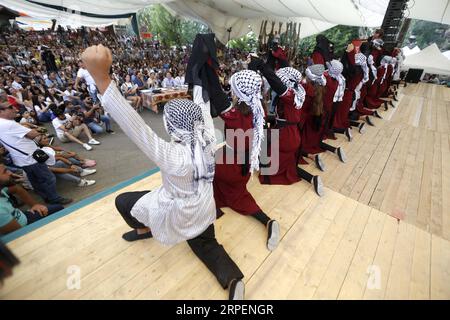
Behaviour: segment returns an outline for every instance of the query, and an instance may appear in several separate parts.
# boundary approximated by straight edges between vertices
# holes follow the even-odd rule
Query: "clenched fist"
[[[97,86],[102,95],[109,85],[111,81],[109,74],[110,69],[112,62],[112,55],[110,49],[100,44],[101,45],[96,46],[92,46],[86,49],[83,53],[81,57],[84,64],[86,68],[94,79]]]

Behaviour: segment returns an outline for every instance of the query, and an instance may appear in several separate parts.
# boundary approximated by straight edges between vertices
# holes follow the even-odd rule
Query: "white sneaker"
[[[86,143],[85,142],[82,146],[88,151],[92,150],[93,148],[89,145]]]
[[[100,142],[94,139],[90,139],[88,143],[92,145],[100,145]]]
[[[96,169],[83,169],[81,173],[80,174],[81,177],[87,176],[92,174],[96,173]]]
[[[82,179],[78,185],[79,187],[83,187],[90,186],[96,183],[96,181],[94,180],[88,180]]]

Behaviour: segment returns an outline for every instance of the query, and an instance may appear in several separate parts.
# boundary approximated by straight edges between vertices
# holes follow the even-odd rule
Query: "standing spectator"
[[[39,148],[32,140],[41,134],[35,130],[26,128],[14,121],[17,116],[17,111],[10,105],[6,103],[0,103],[0,141],[9,152],[15,165],[22,168],[26,173],[33,188],[47,203],[56,204],[67,204],[73,201],[62,197],[56,192],[56,178],[49,170],[46,164],[37,162],[32,155]]]
[[[97,95],[98,91],[94,80],[88,71],[84,68],[84,64],[80,60],[79,65],[79,69],[77,73],[76,81],[75,82],[75,89],[78,90],[79,83],[82,79],[83,80],[85,81],[88,89],[88,91],[94,102],[95,104],[98,100]]]

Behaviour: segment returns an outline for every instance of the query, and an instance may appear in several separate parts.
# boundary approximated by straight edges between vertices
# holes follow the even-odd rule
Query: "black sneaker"
[[[381,115],[376,111],[374,111],[373,116],[374,116],[380,119],[383,119]]]
[[[243,281],[239,279],[232,279],[229,285],[229,300],[244,300],[245,290],[245,285]]]
[[[349,142],[351,142],[353,137],[352,138],[352,133],[350,128],[348,128],[345,130],[345,134]]]
[[[321,179],[320,176],[314,176],[312,182],[315,191],[318,196],[321,197],[324,195],[323,184]]]
[[[365,118],[367,123],[371,126],[375,126],[375,125],[372,121],[369,116],[365,116],[367,117]]]
[[[111,134],[115,134],[115,131],[111,130],[106,130],[107,133]]]
[[[315,163],[317,168],[322,171],[325,171],[325,165],[319,155],[317,154],[315,157]]]
[[[365,124],[363,121],[361,124],[360,122],[359,128],[359,132],[360,134],[364,134],[366,130],[365,125]]]
[[[279,223],[275,220],[270,220],[267,227],[268,228],[267,247],[269,251],[274,251],[278,245],[280,236],[280,228]]]
[[[217,219],[221,218],[224,214],[224,213],[220,208],[216,208],[216,219]]]
[[[337,154],[341,162],[346,163],[347,159],[343,149],[340,147],[338,148],[337,149]]]
[[[122,237],[125,240],[129,242],[151,238],[152,238],[152,234],[150,230],[149,232],[142,234],[138,234],[136,230],[133,230],[123,234]]]

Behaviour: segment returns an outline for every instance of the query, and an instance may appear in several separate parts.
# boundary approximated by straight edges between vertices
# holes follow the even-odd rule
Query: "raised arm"
[[[109,49],[101,45],[89,47],[83,54],[82,58],[88,70],[93,77],[102,96],[102,104],[106,110],[119,125],[125,133],[141,150],[163,170],[167,172],[182,174],[183,166],[180,165],[184,163],[189,163],[189,155],[186,148],[169,143],[158,137],[155,132],[151,129],[121,94],[114,82],[111,81],[108,74],[112,60],[112,56]]]

